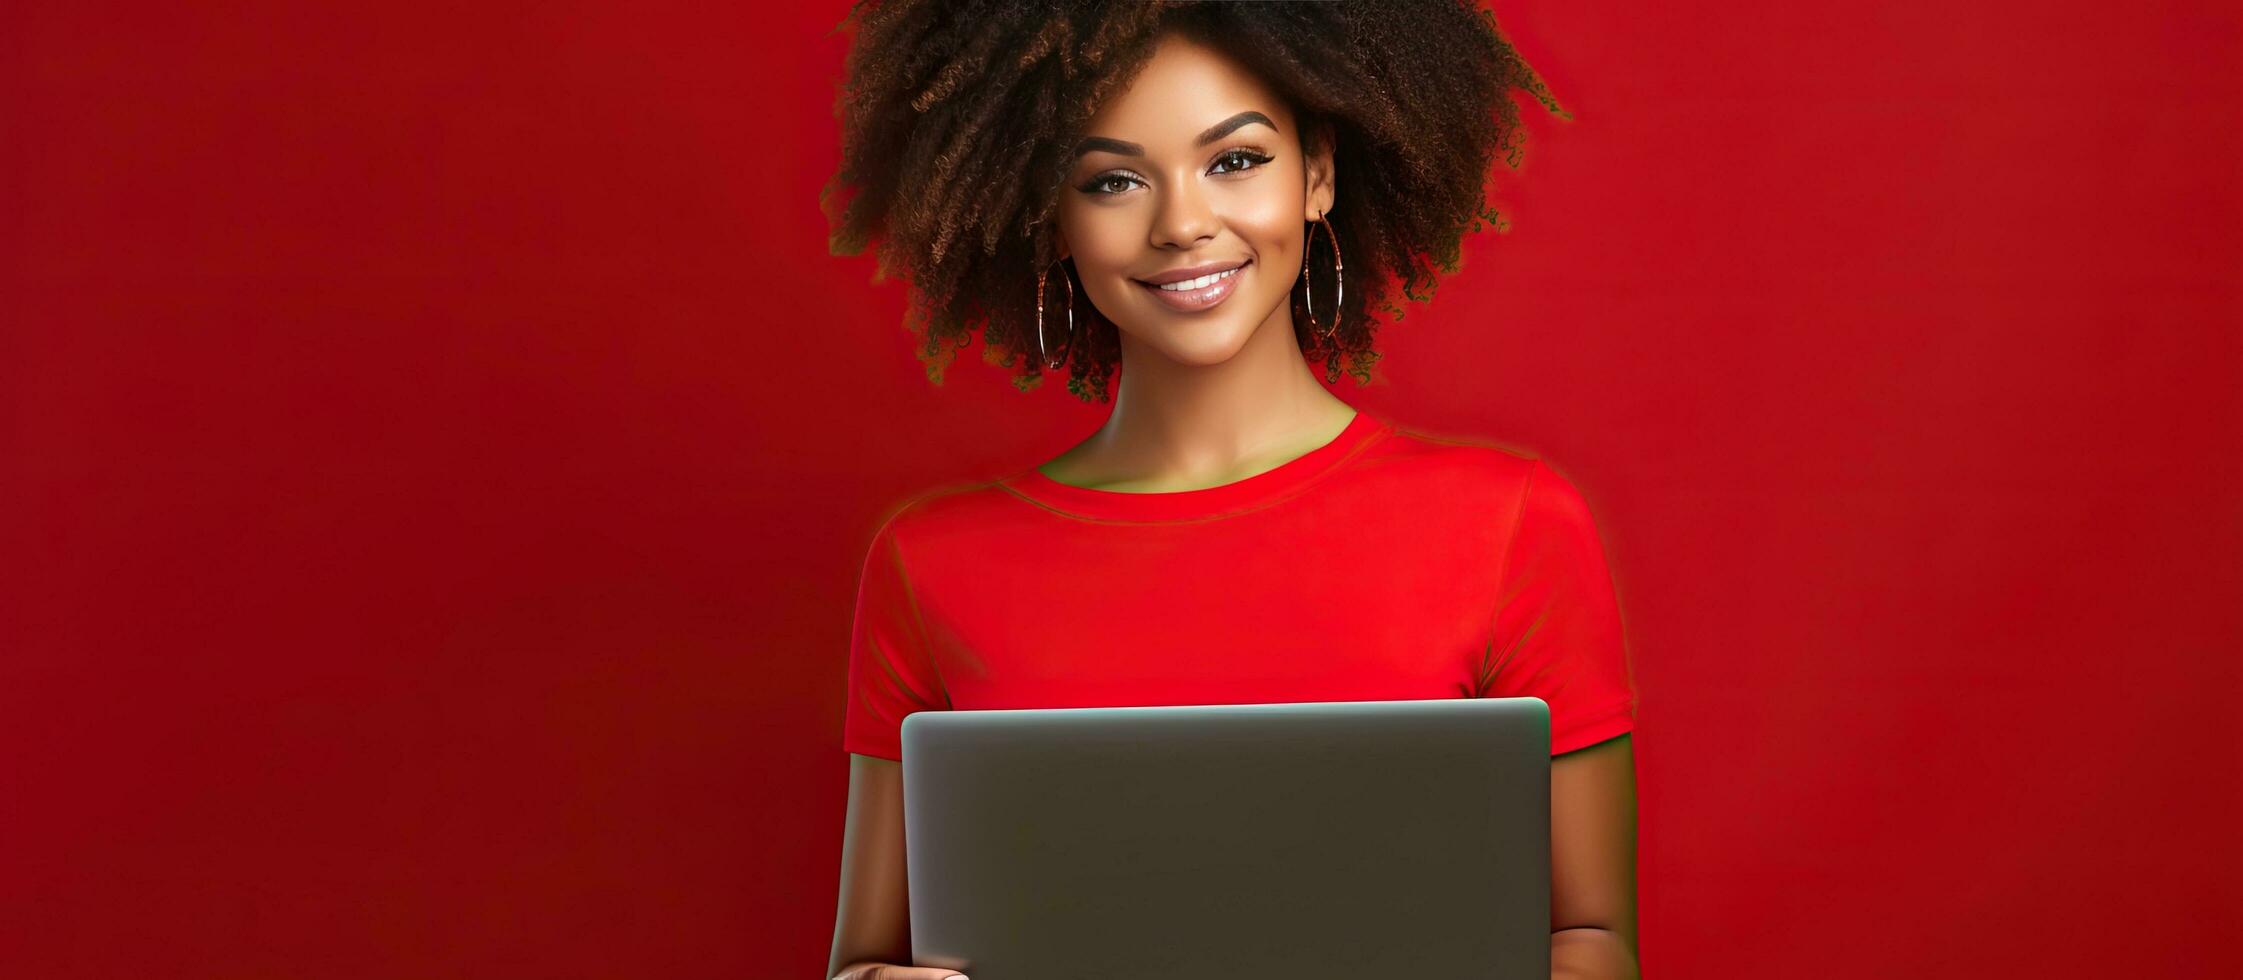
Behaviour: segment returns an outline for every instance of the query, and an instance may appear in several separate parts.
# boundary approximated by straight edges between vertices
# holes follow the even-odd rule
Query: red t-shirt
[[[899,725],[918,710],[1213,704],[1535,696],[1550,706],[1553,755],[1568,752],[1632,731],[1635,698],[1612,581],[1588,507],[1573,485],[1541,461],[1500,447],[1427,435],[1361,410],[1335,440],[1267,472],[1213,488],[1160,493],[1102,491],[1060,484],[1032,467],[998,480],[925,492],[896,508],[878,530],[862,567],[849,656],[844,750],[900,760]]]

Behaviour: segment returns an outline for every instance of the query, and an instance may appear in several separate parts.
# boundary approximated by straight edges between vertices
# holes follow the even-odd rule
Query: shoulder
[[[1495,488],[1524,493],[1542,462],[1539,455],[1514,443],[1491,436],[1456,433],[1390,421],[1390,434],[1377,448],[1382,465],[1419,474],[1485,482]]]
[[[1493,499],[1509,502],[1521,519],[1584,520],[1588,506],[1577,484],[1560,464],[1515,442],[1493,436],[1443,431],[1391,422],[1391,435],[1380,448],[1388,466],[1411,472],[1414,477],[1432,479],[1488,495]]]
[[[878,521],[877,538],[895,540],[901,545],[928,546],[987,532],[993,524],[1012,516],[1013,509],[1008,503],[1010,495],[1004,492],[996,480],[944,484],[920,489],[888,503]]]

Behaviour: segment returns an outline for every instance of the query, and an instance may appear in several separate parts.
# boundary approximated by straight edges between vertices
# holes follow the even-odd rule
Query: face
[[[1071,259],[1090,301],[1120,328],[1125,360],[1154,354],[1183,364],[1211,365],[1228,359],[1261,330],[1292,331],[1289,295],[1300,273],[1307,223],[1329,210],[1333,194],[1329,152],[1304,161],[1295,123],[1279,98],[1259,78],[1217,50],[1170,34],[1130,85],[1097,109],[1060,197],[1057,213],[1058,256]],[[1163,290],[1155,283],[1190,277],[1187,288]]]

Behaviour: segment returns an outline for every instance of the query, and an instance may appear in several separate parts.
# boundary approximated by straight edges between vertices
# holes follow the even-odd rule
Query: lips
[[[1242,259],[1228,262],[1212,262],[1169,270],[1141,278],[1137,281],[1158,285],[1173,284],[1241,267],[1251,260]]]
[[[1210,263],[1168,271],[1136,281],[1140,287],[1165,305],[1178,312],[1197,312],[1212,308],[1224,301],[1235,291],[1237,280],[1251,263],[1251,259],[1225,263]],[[1174,285],[1203,280],[1187,288],[1162,288],[1162,284]]]

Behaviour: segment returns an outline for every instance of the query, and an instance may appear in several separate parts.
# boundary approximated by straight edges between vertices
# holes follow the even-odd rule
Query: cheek
[[[1231,200],[1225,223],[1253,248],[1258,260],[1277,267],[1288,258],[1297,267],[1301,236],[1300,203],[1298,188],[1281,179],[1257,181],[1250,192],[1237,195]]]
[[[1086,280],[1121,275],[1139,260],[1143,238],[1142,229],[1133,224],[1134,219],[1118,210],[1078,204],[1062,204],[1059,214],[1076,268]]]

